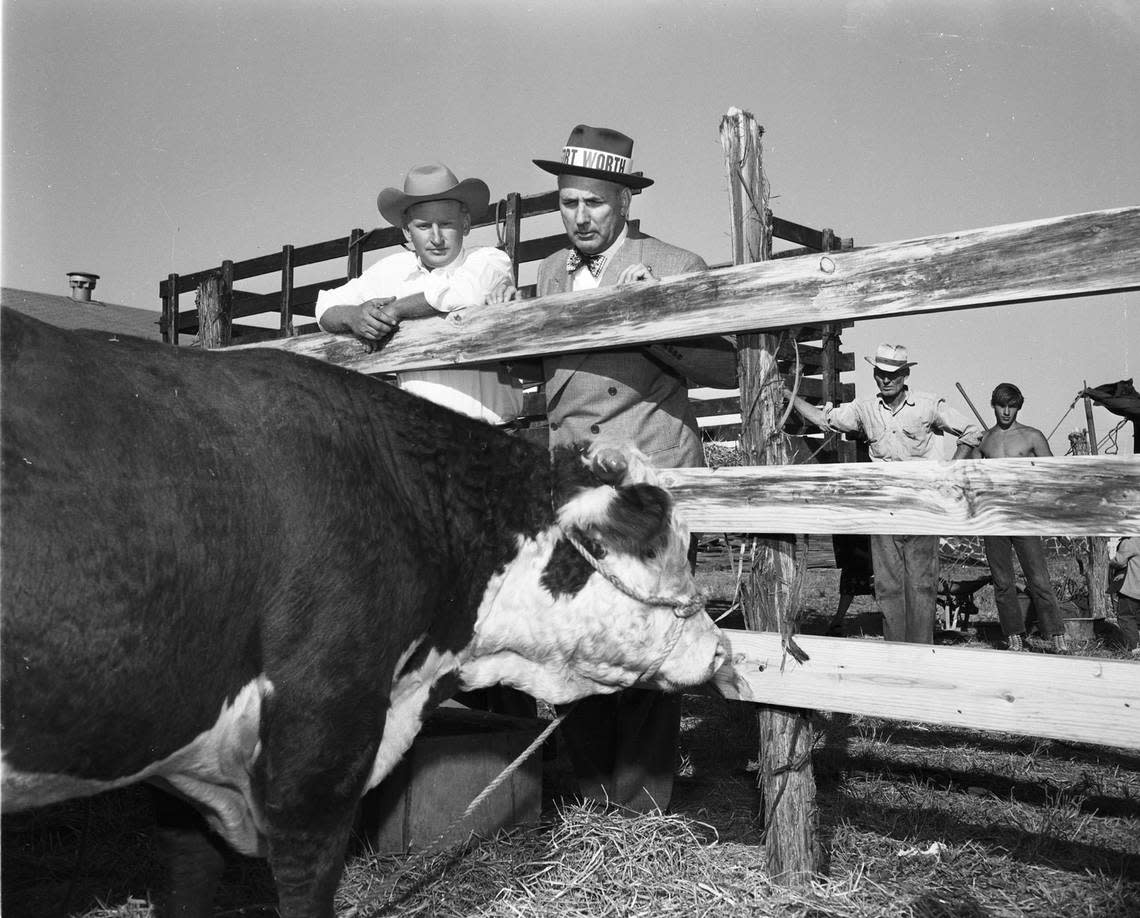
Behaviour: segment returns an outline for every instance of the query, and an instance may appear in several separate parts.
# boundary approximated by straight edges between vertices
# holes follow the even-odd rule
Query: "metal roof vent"
[[[92,292],[100,275],[94,273],[74,271],[68,273],[71,290],[71,299],[86,303],[92,299]]]

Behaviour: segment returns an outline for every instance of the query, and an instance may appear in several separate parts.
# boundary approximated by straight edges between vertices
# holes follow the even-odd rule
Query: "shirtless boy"
[[[1020,423],[1016,418],[1025,400],[1017,386],[1010,383],[1002,383],[994,389],[991,402],[997,423],[985,431],[982,441],[976,449],[975,456],[982,458],[1000,458],[1042,456],[1053,456],[1047,441],[1041,430]]]
[[[1068,652],[1068,646],[1061,612],[1051,584],[1041,538],[1032,536],[986,536],[983,540],[992,575],[999,618],[1010,650],[1024,650],[1025,624],[1014,581],[1013,556],[1016,552],[1031,597],[1038,614],[1038,628],[1043,638],[1051,641],[1056,652]],[[1013,458],[1053,456],[1047,441],[1040,430],[1020,423],[1017,418],[1024,401],[1021,391],[1013,383],[1002,383],[993,390],[991,401],[997,423],[986,430],[980,443],[973,453],[974,458]]]

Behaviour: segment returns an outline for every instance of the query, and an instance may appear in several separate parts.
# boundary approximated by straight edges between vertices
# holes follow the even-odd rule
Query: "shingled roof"
[[[0,305],[13,308],[25,314],[61,328],[72,329],[84,328],[126,334],[160,341],[159,321],[160,313],[156,310],[147,310],[94,300],[78,301],[67,295],[53,295],[0,286]]]

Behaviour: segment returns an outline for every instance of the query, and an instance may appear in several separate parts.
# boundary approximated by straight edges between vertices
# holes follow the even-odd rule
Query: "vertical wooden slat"
[[[1106,592],[1108,577],[1108,563],[1107,538],[1091,536],[1086,538],[1086,551],[1084,568],[1089,604],[1089,615],[1094,618],[1105,618],[1108,606]],[[1090,455],[1099,455],[1099,449],[1093,414],[1093,402],[1086,394],[1083,398],[1088,435],[1088,446]],[[1083,391],[1087,391],[1087,380],[1083,380]]]
[[[291,337],[295,335],[292,307],[294,280],[294,266],[293,262],[294,248],[291,244],[282,247],[282,282],[280,316],[280,331],[281,337]]]
[[[363,252],[360,243],[366,232],[359,228],[354,228],[350,233],[348,246],[347,275],[349,279],[359,278],[363,270]]]
[[[808,711],[761,705],[757,707],[760,736],[758,758],[767,869],[774,882],[789,886],[805,887],[822,869],[823,859],[816,823],[815,785],[811,759],[814,735]],[[721,122],[721,141],[725,151],[732,212],[732,243],[735,263],[769,260],[771,256],[771,230],[767,216],[768,190],[762,167],[761,129],[751,114],[732,108]],[[777,361],[778,337],[767,334],[738,335],[738,354],[741,397],[741,444],[746,463],[760,465],[787,464],[790,455],[787,442],[778,424],[784,388]],[[757,551],[744,595],[744,615],[750,630],[780,632],[788,642],[795,632],[804,554],[798,555],[795,535],[773,535],[757,538]]]
[[[503,236],[503,249],[510,258],[512,275],[516,286],[518,282],[519,254],[518,249],[521,236],[521,193],[510,193],[506,196]]]
[[[171,273],[168,277],[162,298],[162,316],[160,322],[160,328],[163,342],[178,346],[178,309],[179,295],[178,290],[179,274]]]

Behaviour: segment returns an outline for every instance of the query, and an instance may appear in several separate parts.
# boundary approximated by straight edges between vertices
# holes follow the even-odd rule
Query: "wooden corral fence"
[[[452,366],[724,333],[1018,303],[1031,313],[1034,301],[1140,289],[1140,207],[1131,207],[969,230],[833,253],[717,269],[648,283],[537,298],[475,313],[462,321],[432,318],[405,323],[384,348],[371,354],[354,338],[320,333],[262,342],[251,346],[276,347],[369,373]],[[662,474],[692,530],[721,532],[874,533],[1108,535],[1140,529],[1140,459],[1115,455],[897,464],[851,463],[665,470]],[[1140,681],[1135,663],[1098,659],[1073,662],[1092,686],[1108,686],[1106,673],[1125,672],[1131,689],[1080,697],[1082,726],[1070,739],[1140,749]],[[899,646],[897,653],[921,655],[928,678],[942,686],[922,720],[957,724],[968,701],[959,689],[961,683],[981,684],[994,673],[994,656],[949,648],[930,658],[929,648]],[[1053,657],[1033,657],[1010,685],[1004,722],[993,729],[1036,736],[1036,719],[1023,713],[1031,708],[1058,711],[1075,698],[1073,680],[1056,681]],[[767,656],[750,658],[746,650],[738,670],[740,696],[780,704],[798,680],[818,677],[818,662],[788,663],[774,680]],[[901,693],[889,670],[880,674],[880,691],[860,712],[914,720],[912,706],[896,713]],[[814,706],[823,709],[844,694],[843,665],[831,672],[832,695],[821,695]],[[848,665],[869,651],[867,642],[845,641],[843,655]],[[937,669],[953,659],[959,660],[942,680]],[[754,639],[732,634],[741,647],[754,647]]]
[[[860,248],[843,248],[728,267],[618,288],[608,287],[505,304],[499,308],[405,323],[383,349],[371,354],[355,338],[319,333],[259,342],[368,373],[437,368],[721,334],[763,339],[759,351],[776,350],[783,329],[833,329],[863,319],[1021,303],[1030,322],[1035,302],[1140,289],[1140,206],[966,230]],[[717,532],[788,533],[926,533],[944,535],[1014,534],[1103,536],[1140,529],[1140,459],[1112,456],[1071,458],[879,464],[760,465],[666,471],[664,476],[692,530]],[[1140,749],[1140,664],[1110,659],[1002,654],[987,651],[782,634],[727,630],[734,665],[716,680],[724,694],[770,709],[820,709]],[[214,270],[166,282],[168,329],[186,332],[192,327],[169,299],[195,288]],[[789,773],[803,768],[790,757],[764,787],[766,796],[782,797]],[[284,253],[257,261],[285,276]],[[515,208],[556,207],[554,196],[541,196]],[[560,236],[535,241],[535,253],[552,251]],[[793,863],[778,872],[792,882],[804,879]],[[234,314],[248,307],[235,297]],[[793,639],[804,654],[789,652]]]
[[[163,341],[177,345],[192,337],[210,347],[260,342],[316,330],[314,312],[319,290],[335,287],[362,274],[364,254],[395,249],[406,242],[400,228],[389,227],[370,230],[354,229],[347,236],[303,246],[286,245],[278,252],[184,274],[172,274],[158,285],[162,309],[160,324]],[[853,397],[854,384],[843,381],[842,374],[854,369],[854,355],[841,349],[841,332],[851,322],[802,323],[788,330],[779,354],[781,366],[790,375],[798,365],[802,375],[799,392],[807,399],[838,402]],[[565,246],[565,233],[524,238],[527,221],[559,212],[557,190],[528,196],[513,192],[489,206],[487,213],[473,217],[473,229],[494,227],[500,246],[510,258],[517,282],[521,266],[537,262]],[[705,439],[735,441],[739,435],[740,422],[738,390],[704,389],[694,390],[692,401]],[[829,228],[818,230],[768,214],[774,237],[791,244],[774,257],[787,258],[852,249],[853,239],[839,237]],[[541,380],[531,380],[522,411],[532,440],[545,438],[545,403]],[[814,431],[809,449],[819,461],[853,461],[855,445],[843,438]],[[296,270],[343,259],[345,271],[324,281],[298,286],[293,282]],[[240,289],[239,282],[268,276],[279,279],[279,289],[269,293],[254,293]],[[241,321],[275,312],[280,318],[276,331]],[[194,294],[194,307],[184,309],[181,299],[184,294]],[[523,297],[533,297],[535,284],[520,285]]]

